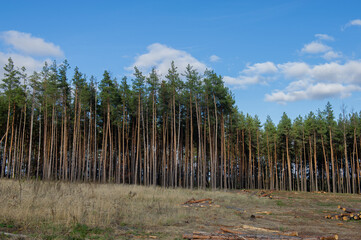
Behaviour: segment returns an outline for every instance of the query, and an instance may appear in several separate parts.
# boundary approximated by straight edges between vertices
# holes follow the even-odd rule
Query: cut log
[[[267,211],[259,211],[261,212],[256,212],[256,214],[264,214],[269,215],[273,212]]]
[[[228,233],[237,234],[244,234],[244,233],[239,231],[233,230],[223,227],[219,228],[224,232]]]
[[[9,237],[13,239],[28,239],[28,236],[21,234],[16,234],[4,232],[0,232],[0,236],[3,235],[7,237]]]
[[[256,227],[248,225],[242,225],[238,227],[241,228],[246,229],[248,230],[259,231],[271,233],[278,233],[280,232],[276,230],[272,230],[264,228]]]
[[[337,234],[336,235],[327,237],[320,237],[320,240],[338,240],[339,238]]]
[[[288,236],[299,236],[298,233],[299,232],[284,232],[280,234],[283,234],[281,235]]]
[[[202,203],[207,202],[211,203],[212,199],[209,198],[205,199],[195,200],[193,197],[192,199],[187,201],[184,203],[182,204],[184,205],[189,204]]]
[[[361,210],[357,209],[343,207],[342,210],[347,213],[351,213],[360,212]]]

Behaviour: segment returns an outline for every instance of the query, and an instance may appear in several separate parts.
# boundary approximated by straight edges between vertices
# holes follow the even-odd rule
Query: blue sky
[[[202,72],[206,68],[210,68],[224,77],[225,82],[234,94],[239,110],[252,115],[258,114],[263,123],[268,115],[277,123],[284,111],[293,119],[300,114],[302,116],[325,106],[328,100],[333,105],[336,115],[340,112],[342,103],[346,105],[348,111],[360,111],[361,87],[361,1],[217,1],[184,1],[7,1],[2,4],[2,12],[0,16],[0,63],[2,67],[11,56],[17,66],[25,65],[29,71],[39,70],[44,61],[56,59],[59,63],[66,58],[72,67],[78,66],[83,73],[96,76],[99,81],[104,70],[109,70],[114,77],[130,76],[132,67],[138,65],[145,74],[153,67],[157,67],[160,75],[164,76],[171,60],[173,59],[181,72],[189,62]]]

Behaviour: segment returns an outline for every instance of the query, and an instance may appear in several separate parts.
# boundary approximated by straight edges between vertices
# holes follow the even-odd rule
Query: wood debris
[[[205,199],[201,199],[197,200],[193,198],[187,201],[182,204],[185,207],[220,207],[220,205],[213,204],[212,199],[209,198]]]
[[[344,207],[339,206],[337,207],[343,211],[343,213],[339,214],[329,214],[324,217],[327,219],[333,219],[346,221],[351,220],[361,220],[361,211],[360,209],[356,209]]]
[[[305,237],[299,236],[297,232],[282,232],[260,228],[250,226],[249,228],[253,230],[261,230],[259,229],[265,230],[261,233],[257,232],[251,232],[235,230],[224,227],[221,227],[220,230],[212,233],[202,232],[194,232],[191,234],[183,234],[183,239],[231,239],[252,240],[265,239],[292,240],[338,240],[338,235],[329,236],[323,237]]]
[[[269,211],[258,211],[260,212],[256,212],[256,214],[264,214],[269,215],[273,213]]]
[[[273,198],[272,195],[273,191],[267,191],[269,192],[265,191],[261,191],[257,194],[259,198],[263,197],[267,197],[271,199]]]

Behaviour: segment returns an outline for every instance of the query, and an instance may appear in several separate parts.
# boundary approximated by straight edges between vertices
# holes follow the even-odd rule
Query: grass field
[[[355,221],[345,221],[325,219],[324,216],[330,213],[339,213],[338,205],[361,209],[361,195],[318,193],[290,192],[272,192],[273,199],[266,197],[259,197],[260,191],[255,190],[247,191],[238,190],[230,191],[213,191],[178,189],[165,189],[158,187],[148,187],[129,185],[51,182],[30,181],[0,180],[0,239],[11,238],[3,233],[22,234],[23,238],[38,239],[181,239],[183,233],[191,233],[195,231],[215,232],[223,225],[233,229],[245,225],[281,231],[297,231],[300,236],[320,236],[337,234],[340,239],[361,239],[361,220]],[[197,199],[211,198],[213,203],[209,206],[201,207],[186,207],[181,204],[192,198]],[[16,234],[11,237],[16,239]]]

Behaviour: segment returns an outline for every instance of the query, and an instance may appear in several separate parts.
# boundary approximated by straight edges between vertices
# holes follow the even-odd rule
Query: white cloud
[[[209,61],[212,62],[218,62],[220,59],[221,58],[216,55],[212,55],[211,57],[210,55]]]
[[[330,60],[340,58],[342,57],[342,53],[340,52],[329,51],[322,56],[322,57],[327,60],[329,61]]]
[[[243,76],[241,75],[237,77],[236,78],[228,76],[224,76],[223,79],[226,84],[233,85],[237,87],[243,88],[243,89],[247,87],[248,85],[252,85],[260,83],[262,80],[263,79],[259,76]]]
[[[63,57],[64,54],[60,47],[46,41],[40,38],[33,37],[28,33],[24,33],[16,31],[6,31],[0,33],[0,40],[11,46],[7,52],[0,52],[0,79],[2,79],[4,72],[3,67],[8,63],[8,59],[11,57],[16,67],[20,68],[24,66],[28,74],[32,74],[34,70],[35,71],[40,71],[44,65],[45,61],[51,64],[52,60],[51,61],[50,57]]]
[[[343,64],[335,62],[327,63],[314,66],[311,73],[311,77],[318,81],[330,82],[339,83],[348,83],[361,85],[361,61],[349,61]]]
[[[224,76],[225,83],[241,88],[245,88],[250,85],[261,84],[265,84],[271,81],[278,80],[288,80],[290,84],[282,90],[277,90],[264,96],[266,101],[275,102],[282,104],[289,102],[329,98],[345,98],[350,96],[354,91],[361,91],[361,61],[348,61],[344,63],[334,62],[326,63],[315,65],[310,65],[304,62],[289,62],[276,65],[271,62],[258,63],[248,66],[242,71],[238,77]]]
[[[187,65],[190,64],[195,69],[202,73],[207,69],[206,65],[198,60],[188,53],[184,51],[175,49],[159,43],[155,43],[147,46],[148,52],[137,57],[136,57],[135,61],[131,66],[126,68],[126,70],[132,71],[135,66],[136,66],[142,71],[147,73],[150,72],[151,68],[154,67],[156,68],[158,73],[164,76],[166,75],[170,66],[172,61],[174,61],[179,73],[183,73],[185,70]]]
[[[315,37],[321,40],[335,41],[334,40],[334,38],[333,37],[326,34],[315,34]]]
[[[361,19],[355,19],[353,20],[352,20],[346,25],[351,26],[361,26]]]
[[[346,25],[342,27],[341,30],[343,30],[349,27],[354,26],[361,26],[361,19],[355,19],[350,21],[346,24],[344,24]]]
[[[30,74],[34,71],[37,71],[41,70],[44,65],[45,61],[51,62],[51,60],[47,59],[43,61],[40,61],[33,58],[29,56],[25,56],[18,54],[8,53],[4,53],[0,52],[0,67],[1,65],[0,72],[0,79],[2,79],[4,75],[3,76],[4,72],[3,68],[7,63],[8,65],[8,59],[11,57],[13,61],[15,66],[20,68],[24,66],[26,69],[28,74]]]
[[[301,52],[313,54],[321,53],[326,52],[332,49],[328,46],[322,43],[315,41],[312,42],[308,44],[305,44],[301,51]]]
[[[274,77],[269,76],[278,72],[278,70],[274,63],[267,61],[269,62],[258,63],[251,65],[247,65],[246,69],[243,70],[238,77],[234,77],[226,76],[223,78],[226,84],[233,85],[241,88],[245,88],[249,85],[260,84],[264,84],[274,79]]]
[[[265,101],[274,102],[281,104],[286,104],[287,102],[291,102],[303,100],[314,100],[334,97],[341,98],[349,97],[353,91],[361,91],[361,87],[353,85],[344,85],[336,83],[319,83],[310,85],[306,88],[302,90],[283,91],[277,90],[271,94],[265,94]]]
[[[63,57],[64,55],[63,51],[61,50],[59,46],[54,45],[53,43],[44,41],[44,39],[32,36],[32,34],[15,31],[5,31],[0,34],[0,38],[6,43],[10,45],[15,49],[25,54],[37,56],[44,56]]]
[[[267,101],[276,102],[282,104],[289,102],[304,100],[324,99],[333,97],[338,98],[345,98],[351,96],[352,92],[361,91],[361,61],[349,61],[343,64],[335,62],[320,64],[312,66],[302,62],[291,62],[277,65],[281,69],[281,74],[279,77],[292,80],[284,90],[277,90],[270,94],[266,94],[265,99]]]
[[[282,64],[278,64],[278,66],[281,71],[285,77],[289,79],[296,78],[302,78],[306,77],[309,73],[310,69],[309,65],[303,62],[289,62]]]
[[[277,72],[277,68],[273,62],[267,61],[269,62],[257,63],[253,65],[247,65],[247,67],[246,69],[242,71],[242,73],[249,74],[266,74],[275,73]]]

